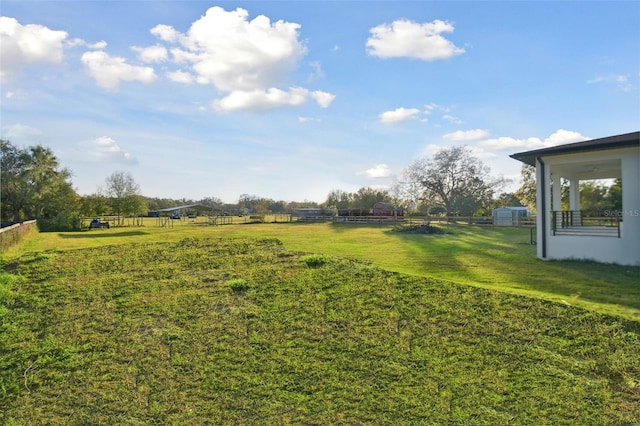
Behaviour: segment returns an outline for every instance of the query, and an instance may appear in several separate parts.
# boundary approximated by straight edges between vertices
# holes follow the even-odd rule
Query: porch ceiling
[[[551,166],[551,171],[553,174],[558,173],[564,177],[582,180],[597,179],[618,178],[622,178],[620,160],[605,160],[601,161],[593,161],[578,163],[555,164]]]

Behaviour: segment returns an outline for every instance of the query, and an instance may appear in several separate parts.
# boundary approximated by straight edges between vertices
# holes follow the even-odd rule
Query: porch
[[[537,205],[537,254],[540,259],[581,259],[625,265],[640,265],[640,192],[637,185],[640,180],[640,131],[596,139],[548,147],[514,154],[510,157],[536,167]],[[581,181],[604,181],[614,182],[618,189],[615,198],[610,198],[604,203],[599,203],[588,197],[588,191],[581,195]]]

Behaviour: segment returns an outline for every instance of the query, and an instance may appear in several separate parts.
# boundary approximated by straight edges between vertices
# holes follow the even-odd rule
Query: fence
[[[2,228],[0,230],[0,247],[3,252],[7,250],[11,247],[19,243],[24,236],[28,233],[32,231],[37,229],[37,220],[32,220],[30,221],[26,221],[22,223],[15,224],[8,227]]]
[[[111,223],[111,227],[118,226],[154,226],[174,228],[174,223],[197,225],[212,225],[217,226],[221,225],[267,223],[316,222],[390,224],[396,223],[417,224],[429,222],[436,223],[455,223],[473,225],[494,225],[494,218],[490,216],[477,217],[415,216],[345,216],[336,216],[326,215],[310,216],[285,213],[276,213],[272,214],[235,215],[223,216],[197,216],[190,218],[185,217],[177,219],[173,219],[169,216],[152,217],[120,218],[119,224],[115,216],[103,216],[98,219]],[[534,227],[536,223],[536,217],[518,217],[513,226],[528,227]],[[89,223],[92,218],[86,217],[81,219],[83,229],[88,228]]]
[[[571,235],[600,236],[621,237],[621,218],[617,216],[601,217],[597,217],[585,216],[583,211],[552,211],[552,229],[553,235]]]
[[[461,216],[414,216],[405,218],[410,224],[423,222],[450,223],[456,223],[474,225],[494,225],[494,218],[491,216],[473,216],[469,217]],[[511,226],[526,227],[534,227],[536,224],[536,218],[532,216],[526,217],[518,217],[516,222]]]

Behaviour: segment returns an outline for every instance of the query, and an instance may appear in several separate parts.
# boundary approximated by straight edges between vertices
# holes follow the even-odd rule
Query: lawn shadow
[[[147,235],[150,233],[143,231],[126,231],[118,232],[98,233],[91,231],[83,231],[85,232],[70,234],[58,234],[59,237],[65,239],[85,239],[100,238],[123,237]]]
[[[565,303],[587,306],[592,303],[606,307],[609,313],[622,313],[637,320],[640,314],[640,286],[636,285],[640,277],[640,268],[636,266],[624,266],[581,260],[544,261],[537,258],[529,230],[467,227],[452,228],[452,234],[443,236],[414,234],[410,232],[388,232],[389,236],[395,238],[416,261],[421,273],[437,278],[499,290],[529,295],[533,294]]]
[[[339,232],[344,232],[353,229],[360,229],[364,228],[379,229],[392,230],[395,223],[383,221],[383,222],[364,222],[360,223],[358,222],[334,222],[330,223],[332,230]]]

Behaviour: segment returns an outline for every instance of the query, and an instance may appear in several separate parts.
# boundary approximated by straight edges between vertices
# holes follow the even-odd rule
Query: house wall
[[[537,227],[538,257],[542,259],[586,259],[609,263],[616,263],[626,265],[640,265],[640,147],[542,157],[544,167],[539,161],[536,168],[538,183],[537,201],[538,211]],[[622,212],[609,212],[609,214],[622,214],[621,237],[593,236],[552,235],[551,210],[559,210],[559,196],[555,196],[552,204],[550,182],[553,178],[557,189],[559,185],[559,174],[565,166],[573,163],[605,161],[619,159],[621,167],[623,207]],[[543,212],[543,198],[547,208]],[[545,185],[540,184],[544,181]]]

